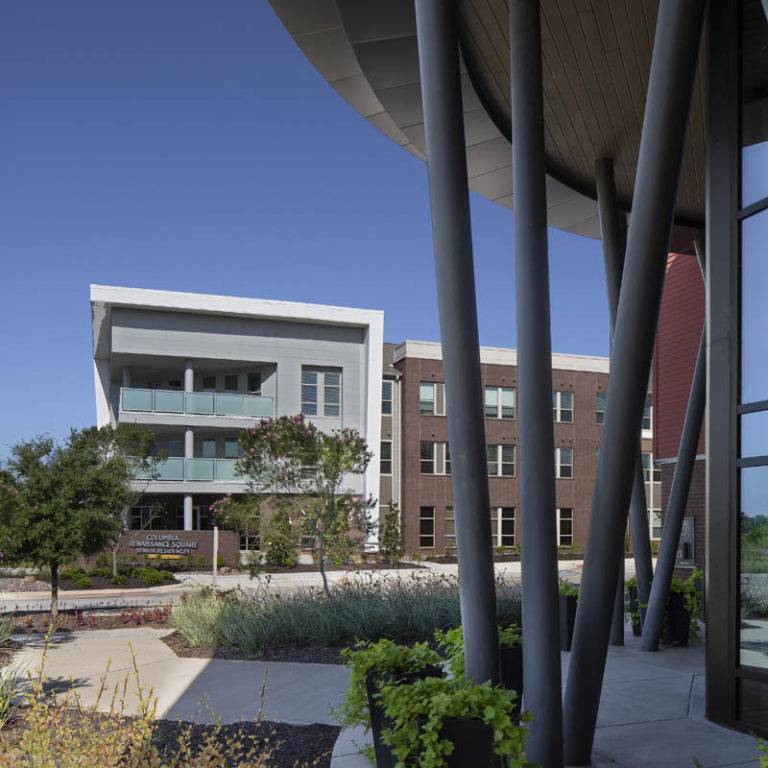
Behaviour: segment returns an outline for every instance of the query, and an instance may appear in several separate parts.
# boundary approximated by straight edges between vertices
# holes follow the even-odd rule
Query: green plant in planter
[[[424,642],[415,644],[411,647],[397,644],[388,639],[382,639],[374,643],[368,642],[358,642],[354,648],[343,649],[341,653],[343,664],[351,671],[344,704],[333,711],[334,717],[341,727],[363,726],[367,731],[370,727],[370,715],[367,695],[366,680],[371,673],[383,676],[419,671],[439,664],[443,659]]]
[[[560,595],[567,596],[573,596],[578,597],[579,593],[579,589],[578,586],[564,579],[560,579],[558,586],[558,591]]]
[[[702,573],[700,569],[694,567],[689,577],[685,579],[678,577],[673,577],[670,584],[670,593],[677,593],[682,597],[683,603],[689,617],[689,639],[693,642],[700,642],[700,631],[698,620],[701,614],[701,601],[696,585],[696,581],[702,578]]]
[[[454,744],[448,737],[450,732],[443,732],[444,722],[450,720],[480,720],[492,730],[492,753],[507,758],[509,768],[523,768],[531,765],[525,758],[524,750],[525,728],[517,723],[514,713],[516,694],[499,687],[492,687],[489,681],[478,686],[462,677],[453,679],[425,678],[406,685],[382,686],[379,696],[386,715],[393,722],[393,727],[383,731],[382,738],[398,759],[397,768],[443,768],[454,751]],[[531,718],[529,713],[523,713],[522,721],[528,722]]]
[[[454,677],[463,677],[465,673],[465,665],[462,626],[445,631],[437,629],[434,634],[434,639],[442,646],[446,648],[446,652],[449,662],[449,670]],[[516,623],[508,627],[499,627],[499,644],[501,648],[515,647],[522,644],[522,637],[520,629]]]

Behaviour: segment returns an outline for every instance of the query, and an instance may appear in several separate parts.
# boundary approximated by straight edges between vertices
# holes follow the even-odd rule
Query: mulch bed
[[[113,584],[110,578],[102,577],[89,576],[90,586],[86,587],[78,586],[73,580],[67,579],[60,580],[59,590],[78,591],[91,589],[94,590],[112,590],[139,589],[150,589],[160,586],[165,586],[173,584],[181,584],[175,579],[165,579],[156,584],[148,585],[142,580],[137,578],[128,578],[125,584]]]
[[[368,562],[366,563],[356,563],[338,566],[334,565],[327,565],[325,569],[327,573],[340,571],[345,572],[387,570],[401,570],[422,569],[427,566],[416,563],[398,563],[394,565],[378,562]],[[262,574],[301,573],[315,572],[319,573],[317,566],[309,563],[300,563],[295,566],[290,568],[265,565],[259,567],[258,572]]]
[[[341,664],[341,652],[343,648],[354,644],[351,642],[332,647],[298,646],[284,646],[265,649],[253,655],[246,655],[237,649],[226,646],[203,645],[192,647],[181,633],[175,632],[161,638],[174,652],[178,657],[197,658],[251,660],[286,662]]]
[[[276,722],[263,721],[240,723],[220,726],[216,740],[223,745],[230,740],[240,738],[246,747],[255,746],[257,751],[271,747],[272,755],[267,764],[271,768],[330,768],[332,750],[340,729],[334,726],[319,724],[304,726],[292,725]],[[156,720],[155,725],[155,743],[162,757],[171,758],[177,750],[178,736],[183,735],[186,743],[190,744],[195,755],[218,726],[197,724],[192,726],[172,720]],[[4,734],[13,741],[15,731],[20,732],[22,717],[20,711],[11,716],[4,726]],[[74,710],[68,716],[75,727],[89,728],[91,717],[101,715],[83,714]]]
[[[494,554],[493,559],[494,563],[502,563],[521,562],[521,555],[498,555]],[[457,564],[458,560],[457,556],[439,556],[430,558],[430,562],[442,564]],[[584,554],[568,553],[558,553],[558,560],[584,560]]]
[[[167,628],[168,608],[163,606],[152,608],[125,608],[113,611],[95,610],[71,611],[59,611],[56,632],[61,633],[76,631],[85,631],[119,629],[128,629],[138,627],[147,627],[160,629]],[[13,632],[19,634],[44,633],[49,632],[50,618],[49,612],[37,612],[33,613],[15,614],[13,618],[14,623]]]

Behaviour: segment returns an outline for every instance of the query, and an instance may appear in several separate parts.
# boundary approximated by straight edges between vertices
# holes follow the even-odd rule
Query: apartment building
[[[383,313],[379,311],[287,302],[107,286],[92,285],[90,299],[93,329],[94,373],[98,425],[132,423],[153,429],[157,448],[168,453],[149,477],[136,479],[145,499],[133,509],[130,527],[203,531],[210,528],[209,506],[226,493],[243,493],[245,481],[234,473],[241,431],[258,419],[302,412],[324,432],[345,427],[357,429],[374,447],[380,443]],[[363,477],[348,477],[346,490],[355,494],[379,496],[379,462],[373,461]]]
[[[380,504],[385,507],[392,499],[401,510],[407,552],[440,555],[455,551],[455,523],[451,484],[451,470],[446,413],[450,405],[446,397],[440,344],[407,340],[400,345],[384,345],[382,397],[381,487]],[[557,545],[582,552],[586,542],[595,479],[597,453],[601,436],[609,374],[609,358],[554,354],[552,384],[555,448],[553,458],[556,481],[557,523]],[[515,350],[481,347],[491,518],[494,546],[511,548],[520,542],[520,511],[517,476],[520,458],[517,437],[517,355]],[[649,392],[643,426],[642,456],[645,473],[651,539],[658,540],[661,534],[661,473],[654,465],[652,450],[652,396]]]

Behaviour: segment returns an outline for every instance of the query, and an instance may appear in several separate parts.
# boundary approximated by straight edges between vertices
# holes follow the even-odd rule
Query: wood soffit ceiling
[[[629,210],[635,177],[658,5],[658,0],[541,0],[542,61],[546,155],[550,172],[568,185],[594,196],[594,159],[608,156],[614,159],[617,191],[625,208]],[[508,0],[460,0],[462,48],[468,69],[482,102],[504,134],[509,137],[510,111]],[[700,50],[678,194],[677,220],[699,226],[704,218],[704,46]]]
[[[597,157],[614,157],[617,188],[623,208],[629,210],[637,160],[658,0],[542,0],[542,28],[548,219],[551,226],[591,237],[601,237],[595,199],[594,162]],[[414,0],[270,0],[275,12],[308,59],[338,93],[375,127],[421,160],[426,158],[415,21]],[[469,188],[503,206],[513,209],[509,90],[508,0],[458,0],[462,54],[462,84]],[[680,225],[673,234],[672,251],[689,249],[693,233],[687,226],[700,227],[704,212],[704,131],[702,61],[700,57],[679,192],[677,218]]]

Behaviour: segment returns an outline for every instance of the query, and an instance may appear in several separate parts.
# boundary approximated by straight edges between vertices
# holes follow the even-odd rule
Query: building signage
[[[199,540],[176,533],[156,532],[158,533],[142,533],[139,537],[130,539],[126,544],[138,555],[184,556],[195,553],[199,546]]]
[[[683,567],[694,568],[694,517],[684,517],[682,525],[675,565],[677,567]]]

